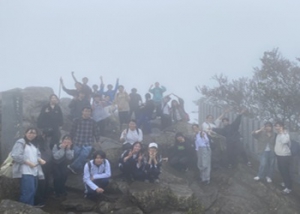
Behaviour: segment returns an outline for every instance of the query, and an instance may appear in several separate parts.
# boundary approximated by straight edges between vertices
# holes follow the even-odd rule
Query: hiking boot
[[[73,174],[77,174],[77,172],[73,169],[72,169],[70,165],[67,165],[67,167]]]
[[[268,183],[272,183],[272,179],[270,177],[266,177],[267,184]]]
[[[259,181],[261,179],[259,178],[261,177],[257,176],[253,178],[255,181]]]

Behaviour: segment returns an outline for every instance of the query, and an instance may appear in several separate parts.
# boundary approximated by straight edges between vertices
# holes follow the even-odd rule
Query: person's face
[[[157,149],[155,148],[149,148],[148,151],[150,155],[155,154],[157,153]]]
[[[75,87],[77,90],[81,90],[82,89],[82,85],[79,83],[75,83]]]
[[[94,160],[94,163],[97,165],[101,165],[103,163],[104,159],[99,155],[98,154]]]
[[[172,106],[174,106],[174,107],[178,106],[178,102],[175,100],[172,101]]]
[[[192,126],[192,128],[193,132],[198,133],[199,131],[199,127],[195,126]]]
[[[26,138],[30,141],[34,140],[36,138],[37,134],[36,130],[32,129],[28,130],[25,134]]]
[[[92,86],[94,91],[97,91],[98,90],[98,86],[96,85],[94,85]]]
[[[88,80],[88,78],[84,77],[82,80],[83,84],[87,84]]]
[[[132,149],[134,153],[138,153],[141,149],[141,145],[138,143],[134,145],[133,149]]]
[[[265,127],[265,131],[267,132],[271,132],[272,131],[272,127],[268,125],[266,126]]]
[[[107,84],[107,89],[110,90],[112,90],[113,87],[110,83],[108,86]]]
[[[122,87],[120,87],[118,88],[120,92],[123,92],[124,90],[124,88]]]
[[[64,139],[62,143],[68,145],[72,145],[72,142],[70,138],[65,138],[67,139]]]
[[[209,115],[207,118],[207,122],[212,123],[214,118],[212,117],[214,116]]]
[[[58,102],[58,100],[56,96],[51,96],[50,101],[51,104],[57,104]]]
[[[136,129],[136,123],[132,121],[129,123],[129,128],[132,130]]]
[[[86,119],[90,118],[91,114],[91,110],[86,108],[82,111],[82,117]]]
[[[185,142],[185,140],[183,136],[178,136],[177,139],[177,141],[181,143]]]
[[[85,94],[83,93],[79,93],[78,99],[79,98],[81,100],[83,100],[85,96]]]
[[[281,132],[283,129],[283,127],[278,124],[276,124],[275,127],[276,132]]]
[[[223,126],[229,125],[229,121],[227,120],[223,120],[223,122],[222,120]]]
[[[155,85],[155,87],[159,87],[160,86],[159,82],[156,82]]]

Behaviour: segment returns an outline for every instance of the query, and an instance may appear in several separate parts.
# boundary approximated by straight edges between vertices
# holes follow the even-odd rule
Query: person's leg
[[[109,182],[109,178],[101,178],[103,179],[98,179],[94,180],[94,183],[99,187],[103,189],[104,189],[108,186]]]
[[[203,165],[204,167],[203,172],[203,176],[204,180],[209,182],[210,181],[211,167],[211,150],[208,148],[204,148],[206,149],[203,153]]]
[[[274,177],[273,176],[274,169],[275,165],[275,161],[276,157],[274,151],[270,151],[269,153],[268,160],[268,166],[266,170],[266,176],[270,178]]]
[[[267,163],[268,163],[268,159],[269,153],[268,151],[264,151],[264,153],[263,151],[260,157],[260,163],[258,172],[257,176],[261,179],[265,177],[266,175],[266,170],[268,166]]]
[[[82,172],[83,170],[84,165],[92,149],[92,146],[82,146],[79,154],[77,157],[70,166],[71,168],[77,172]]]
[[[291,156],[282,156],[282,174],[285,185],[286,188],[291,189],[292,187],[292,180],[290,172],[291,159],[292,160]]]
[[[60,188],[61,177],[60,166],[59,168],[60,164],[54,164],[53,167],[53,184],[55,195],[57,195],[57,197],[60,193],[60,190],[61,186]]]
[[[200,172],[200,177],[203,182],[204,180],[203,174],[202,172],[204,168],[203,164],[203,160],[202,157],[203,157],[202,153],[202,149],[200,148],[198,148],[197,155],[197,166]]]
[[[34,204],[34,197],[36,192],[37,184],[37,178],[32,175],[22,175],[21,182],[21,193],[19,201],[23,203],[28,204],[33,206]]]

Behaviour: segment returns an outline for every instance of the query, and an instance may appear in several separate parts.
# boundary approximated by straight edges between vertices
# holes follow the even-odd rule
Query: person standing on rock
[[[152,118],[152,117],[155,107],[154,101],[151,98],[150,92],[145,95],[145,103],[141,106],[140,111],[140,116],[137,122],[138,127],[141,128],[142,128],[144,134],[149,134],[153,131],[151,131],[151,126],[150,121]]]
[[[68,171],[67,166],[69,161],[70,162],[74,157],[74,152],[72,144],[71,136],[69,135],[64,135],[62,139],[60,144],[55,144],[52,150],[53,160],[52,159],[53,165],[53,185],[54,189],[55,197],[58,198],[62,196],[66,196],[67,192],[66,191],[65,184],[67,180]]]
[[[142,103],[142,99],[141,95],[137,93],[137,89],[136,88],[132,88],[134,89],[131,89],[131,93],[129,95],[130,98],[129,103],[130,108],[129,117],[131,120],[133,113],[134,115],[134,119],[137,120],[139,119],[140,113],[140,106]]]
[[[128,128],[127,128],[121,133],[120,140],[123,144],[122,148],[123,150],[123,151],[131,148],[132,145],[136,142],[142,142],[143,140],[143,133],[141,129],[137,128],[136,121],[134,120],[130,120],[129,125],[128,123]]]
[[[110,115],[105,109],[105,101],[102,100],[100,95],[99,94],[95,94],[93,98],[92,109],[92,116],[93,120],[95,120],[97,125],[98,131],[102,137],[103,135],[104,137],[106,124],[107,123],[107,119]]]
[[[275,129],[277,133],[275,140],[275,153],[277,158],[278,168],[279,171],[284,182],[282,186],[284,187],[283,193],[285,194],[289,194],[292,190],[291,191],[292,184],[292,180],[290,171],[290,167],[292,163],[292,159],[291,152],[290,148],[291,144],[289,133],[284,129],[284,123],[280,121],[279,121],[275,123]]]
[[[191,163],[193,163],[195,158],[194,157],[194,143],[184,136],[181,132],[177,132],[175,136],[175,141],[174,145],[170,148],[169,157],[168,159],[171,166],[180,171],[184,171],[188,170],[189,167],[191,167]]]
[[[135,142],[130,149],[124,151],[121,155],[119,162],[119,168],[122,172],[125,178],[129,183],[133,180],[144,181],[145,177],[145,174],[143,169],[144,163],[143,161],[144,157],[142,151],[142,146],[141,142]]]
[[[160,113],[161,119],[161,130],[163,130],[168,127],[172,125],[171,109],[169,105],[170,104],[168,104],[171,99],[169,95],[168,95],[164,97],[163,100],[161,104],[161,115]]]
[[[92,93],[93,93],[91,88],[89,88],[91,87],[87,85],[88,81],[88,78],[87,77],[83,77],[82,80],[82,86],[81,91],[84,93],[87,100],[90,101]],[[73,71],[71,73],[72,77],[76,84],[78,82]]]
[[[37,127],[42,130],[42,131],[46,138],[50,138],[50,148],[52,149],[54,145],[58,143],[61,136],[60,128],[63,124],[63,118],[62,111],[58,103],[59,103],[59,99],[58,98],[55,94],[51,94],[49,99],[49,103],[42,107],[41,111],[37,119]]]
[[[240,156],[243,160],[248,166],[251,166],[251,162],[249,160],[246,152],[242,143],[240,139],[240,134],[239,129],[242,117],[246,110],[242,110],[240,113],[232,123],[230,123],[228,118],[222,118],[223,128],[214,128],[211,130],[217,133],[225,137],[226,137],[226,148],[227,156],[228,168],[231,168],[237,165],[237,158]]]
[[[28,204],[34,206],[34,199],[37,187],[37,179],[44,179],[44,175],[41,166],[46,163],[42,158],[41,160],[41,155],[39,150],[33,142],[37,136],[38,132],[36,128],[29,128],[25,131],[25,135],[22,139],[17,140],[12,150],[11,155],[13,162],[12,172],[13,178],[21,178],[20,196],[19,201],[23,203]]]
[[[268,183],[272,183],[272,177],[274,169],[275,161],[275,155],[274,151],[275,141],[275,134],[273,131],[273,126],[271,122],[266,122],[262,128],[252,132],[252,136],[258,141],[257,148],[258,153],[260,157],[260,161],[259,170],[257,176],[253,179],[257,181],[262,179],[265,178]]]
[[[121,85],[118,87],[119,91],[116,95],[114,101],[118,108],[118,112],[120,125],[120,129],[122,130],[122,126],[124,123],[127,124],[129,120],[129,110],[130,110],[129,106],[129,102],[130,98],[127,92],[125,91],[123,86]]]
[[[72,164],[68,165],[68,167],[72,173],[77,174],[78,172],[82,172],[83,167],[85,162],[89,155],[92,150],[92,145],[95,141],[95,139],[98,144],[99,143],[100,137],[97,127],[96,123],[91,117],[92,108],[88,106],[83,108],[81,118],[76,119],[73,123],[72,126],[70,134],[72,139],[72,141],[74,144],[74,154],[75,158]]]
[[[70,116],[73,121],[76,119],[81,117],[82,113],[82,109],[86,106],[90,106],[90,102],[85,98],[85,94],[83,92],[79,92],[79,93],[78,97],[74,97],[71,101],[68,106],[70,109]]]
[[[162,108],[161,110],[161,104],[163,100],[163,94],[166,90],[166,87],[162,86],[161,87],[159,82],[157,82],[156,81],[155,86],[153,89],[153,85],[151,85],[148,91],[153,94],[153,98],[152,98],[155,104],[156,108],[156,116],[161,116],[162,110],[161,112]]]
[[[175,123],[181,121],[188,122],[189,120],[189,116],[186,112],[184,106],[184,100],[178,96],[173,93],[171,94],[177,97],[178,101],[176,100],[175,99],[171,101],[171,117],[172,119]]]
[[[109,183],[109,179],[111,176],[111,169],[109,161],[106,158],[106,153],[100,150],[99,151],[95,151],[93,155],[93,159],[86,163],[84,167],[84,172],[83,179],[85,186],[85,197],[89,199],[95,200],[98,196],[104,192]]]
[[[103,77],[101,75],[100,78],[100,82],[101,80],[100,87],[100,94],[104,96],[104,97],[109,96],[111,102],[112,101],[113,101],[117,92],[119,85],[119,78],[117,78],[116,83],[114,89],[112,84],[108,84],[107,87],[107,91],[104,92],[104,87],[105,85],[103,81]]]
[[[200,176],[202,183],[206,184],[206,185],[210,183],[211,163],[211,150],[208,136],[207,135],[204,131],[201,131],[198,124],[193,124],[192,127],[195,134],[195,149],[197,153],[197,160],[198,158],[197,164],[198,168],[200,171]]]

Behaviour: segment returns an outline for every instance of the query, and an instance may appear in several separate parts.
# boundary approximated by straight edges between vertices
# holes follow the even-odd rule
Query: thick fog
[[[201,96],[195,91],[195,86],[200,84],[213,85],[211,78],[214,74],[224,73],[231,78],[251,75],[254,67],[259,66],[263,52],[277,47],[284,56],[292,60],[298,56],[300,32],[297,25],[300,21],[300,2],[295,0],[287,1],[233,1],[168,0],[136,1],[125,0],[105,1],[94,0],[86,1],[69,0],[63,1],[17,0],[13,1],[4,0],[0,2],[0,67],[1,77],[0,92],[17,87],[23,88],[29,86],[48,86],[53,88],[55,93],[59,93],[59,78],[63,77],[66,87],[73,88],[74,83],[71,77],[71,71],[75,71],[78,80],[85,76],[89,78],[89,85],[99,84],[99,75],[103,76],[105,83],[115,83],[116,78],[120,78],[120,84],[124,85],[128,93],[132,87],[136,87],[141,95],[145,94],[151,84],[157,81],[167,88],[167,94],[172,92],[185,99],[188,112],[198,110],[192,102]],[[68,96],[62,92],[61,97]]]

